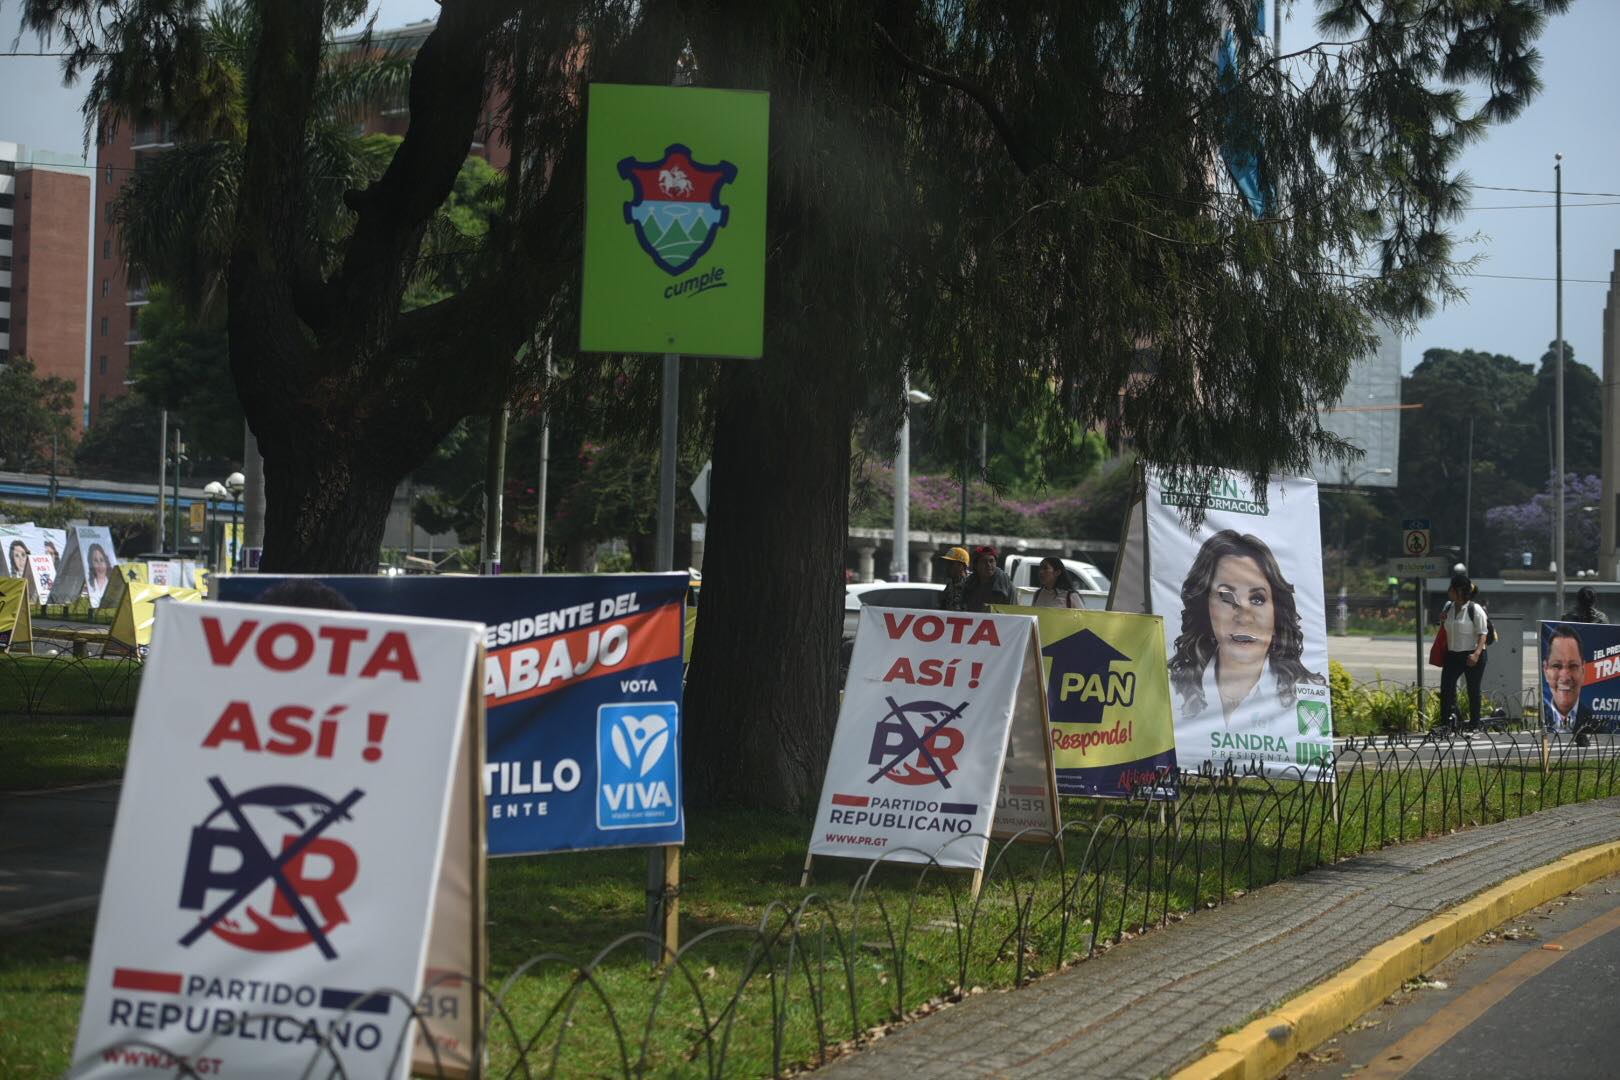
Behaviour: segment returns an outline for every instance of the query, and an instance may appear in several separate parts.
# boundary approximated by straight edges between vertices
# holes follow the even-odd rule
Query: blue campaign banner
[[[1548,731],[1570,733],[1614,733],[1620,730],[1620,625],[1545,621],[1540,624],[1541,696],[1543,725]]]
[[[681,773],[682,644],[687,573],[571,575],[477,577],[334,577],[228,576],[216,580],[221,601],[258,602],[270,588],[288,586],[263,602],[320,606],[319,599],[284,595],[305,582],[331,587],[359,611],[475,621],[485,623],[486,764],[484,769],[490,855],[514,855],[614,847],[667,845],[684,843]]]

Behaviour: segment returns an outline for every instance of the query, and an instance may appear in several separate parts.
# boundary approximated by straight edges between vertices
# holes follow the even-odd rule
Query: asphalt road
[[[1415,645],[1411,637],[1400,639],[1329,635],[1328,650],[1331,658],[1340,662],[1354,679],[1361,682],[1370,682],[1381,678],[1388,681],[1408,684],[1414,682],[1417,665]],[[1539,677],[1536,639],[1533,634],[1526,634],[1522,661],[1525,686],[1538,685]],[[1438,687],[1439,670],[1426,667],[1424,677],[1426,688]],[[1432,636],[1432,629],[1425,639],[1423,649],[1425,661]]]
[[[1292,1080],[1316,1080],[1352,1076],[1360,1080],[1471,1080],[1476,1077],[1555,1077],[1559,1080],[1607,1080],[1620,1073],[1620,1026],[1614,1022],[1614,1001],[1620,974],[1620,876],[1599,881],[1502,926],[1468,946],[1397,994],[1284,1074]]]

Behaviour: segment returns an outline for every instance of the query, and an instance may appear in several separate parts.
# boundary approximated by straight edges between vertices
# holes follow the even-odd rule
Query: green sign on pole
[[[580,350],[755,358],[763,353],[764,261],[769,98],[766,93],[679,87],[592,84],[588,99],[585,239]]]

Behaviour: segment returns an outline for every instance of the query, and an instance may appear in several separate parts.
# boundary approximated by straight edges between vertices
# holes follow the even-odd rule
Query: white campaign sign
[[[408,1002],[419,996],[455,769],[469,709],[482,626],[466,623],[213,603],[163,605],[139,694],[126,773],[108,861],[75,1053],[81,1076],[172,1076],[181,1060],[199,1074],[226,1077],[277,1077],[340,1071],[349,1076],[404,1077],[411,1055]]]
[[[1111,609],[1161,614],[1167,639],[1178,765],[1192,770],[1209,761],[1215,768],[1260,769],[1271,774],[1315,779],[1319,762],[1332,752],[1332,732],[1317,488],[1313,479],[1278,478],[1269,482],[1264,506],[1244,474],[1224,471],[1197,488],[1149,469],[1144,500],[1133,506],[1122,565],[1128,568],[1117,581]],[[1205,516],[1197,529],[1189,529],[1182,511],[1201,506]],[[1151,592],[1143,604],[1142,559],[1144,553]]]
[[[123,580],[116,570],[118,560],[109,527],[103,526],[75,526],[66,531],[66,546],[61,555],[57,577],[50,596],[50,603],[70,604],[87,595],[93,608],[113,607],[121,595]]]
[[[809,854],[869,859],[885,855],[900,861],[927,862],[931,856],[943,866],[982,869],[1002,781],[1009,734],[1022,675],[1040,668],[1033,654],[1033,619],[1025,616],[889,609],[868,606],[861,609],[861,620],[810,845]],[[1043,729],[1032,755],[1046,742]]]

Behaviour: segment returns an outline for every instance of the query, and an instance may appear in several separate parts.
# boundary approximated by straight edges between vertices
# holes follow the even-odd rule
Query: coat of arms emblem
[[[633,185],[634,198],[624,204],[625,223],[633,225],[640,245],[661,269],[672,275],[680,275],[693,267],[712,245],[717,230],[728,224],[729,207],[720,205],[721,187],[736,179],[737,167],[729,162],[707,165],[694,162],[690,149],[681,143],[668,146],[661,161],[643,162],[629,156],[618,163],[618,174]]]

